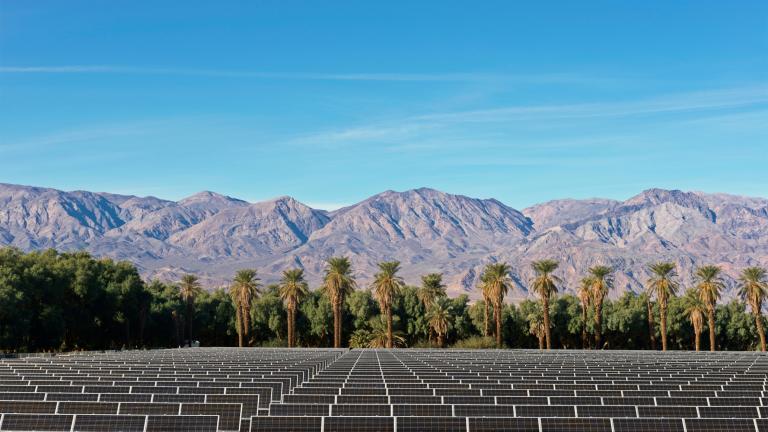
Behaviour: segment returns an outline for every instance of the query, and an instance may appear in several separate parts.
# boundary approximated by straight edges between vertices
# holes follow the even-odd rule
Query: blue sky
[[[177,199],[206,189],[254,201],[287,194],[315,206],[328,208],[354,202],[387,189],[402,190],[424,186],[479,197],[495,197],[518,209],[551,198],[599,196],[624,199],[650,186],[768,196],[768,1],[529,2],[421,1],[255,1],[251,2],[127,1],[47,1],[3,0],[0,4],[0,182],[149,195]]]

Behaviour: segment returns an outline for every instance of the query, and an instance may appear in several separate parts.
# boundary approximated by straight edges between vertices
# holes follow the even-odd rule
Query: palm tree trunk
[[[708,310],[708,319],[709,331],[710,347],[710,351],[715,352],[715,314],[714,305],[709,305]]]
[[[545,335],[540,335],[536,337],[538,337],[539,347],[540,350],[543,350],[545,345]]]
[[[761,351],[766,352],[766,339],[762,320],[762,316],[760,312],[760,307],[754,309],[755,311],[755,321],[759,336],[760,340],[761,347]]]
[[[701,330],[700,328],[696,328],[695,331],[695,351],[700,351],[700,344],[701,334]]]
[[[496,343],[498,348],[502,347],[502,322],[501,315],[502,311],[500,305],[493,306],[495,310],[496,330]]]
[[[587,310],[587,306],[582,303],[582,333],[581,331],[582,347],[584,349],[588,349],[587,321],[588,317]]]
[[[334,305],[334,348],[340,348],[341,346],[341,304],[337,301]]]
[[[656,344],[655,329],[654,316],[652,304],[649,299],[647,303],[647,314],[649,329],[649,337],[652,350],[656,350]]]
[[[601,343],[602,331],[601,333],[602,321],[602,301],[598,299],[595,306],[595,348],[599,350],[602,346]]]
[[[387,347],[391,349],[392,347],[393,349],[393,319],[391,307],[387,309],[386,317],[387,321]]]
[[[543,317],[545,328],[546,343],[546,347],[549,351],[551,348],[551,330],[550,326],[549,305],[549,298],[544,296],[542,300],[543,302]]]
[[[660,320],[662,344],[662,351],[667,351],[667,330],[666,326],[667,322],[667,306],[666,301],[660,301]]]
[[[490,308],[488,301],[484,301],[485,311],[484,333],[484,336],[487,337],[489,336],[489,332],[490,322],[489,324],[490,317],[489,306]]]
[[[244,347],[244,339],[245,335],[244,324],[244,315],[241,307],[239,305],[238,307],[238,317],[237,321],[238,331],[239,347]]]
[[[193,316],[192,318],[193,310],[193,303],[190,297],[187,301],[187,309],[188,331],[188,346],[191,347],[192,345],[192,336]]]
[[[438,347],[443,348],[443,342],[444,344],[442,332],[441,334],[439,331],[437,334],[437,341]]]
[[[294,313],[292,308],[288,308],[288,320],[287,327],[288,325],[287,337],[288,347],[291,348],[293,347],[293,337]]]

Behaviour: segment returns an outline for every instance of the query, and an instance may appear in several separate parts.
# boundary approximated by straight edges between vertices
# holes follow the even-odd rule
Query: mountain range
[[[561,262],[557,273],[564,291],[573,291],[589,266],[600,263],[615,268],[615,287],[609,295],[613,298],[628,290],[640,292],[648,278],[647,263],[663,260],[676,261],[682,286],[691,286],[696,265],[717,264],[724,268],[728,289],[725,297],[732,297],[740,268],[753,265],[768,266],[768,199],[651,188],[625,201],[605,199],[553,200],[518,211],[494,199],[479,199],[422,188],[403,192],[387,191],[350,206],[333,211],[316,210],[288,196],[252,203],[211,192],[202,192],[178,201],[86,191],[68,191],[0,183],[0,245],[10,245],[26,251],[54,248],[66,251],[84,249],[95,255],[134,262],[145,277],[174,281],[187,272],[198,274],[207,288],[226,284],[238,268],[257,268],[264,283],[276,282],[285,268],[303,267],[313,287],[320,283],[326,257],[344,255],[351,257],[359,285],[367,287],[381,260],[401,260],[405,282],[418,285],[420,274],[442,271],[450,294],[466,293],[476,299],[476,285],[483,265],[502,260],[511,263],[515,285],[509,296],[513,302],[530,296],[527,287],[533,275],[530,262],[549,257]]]

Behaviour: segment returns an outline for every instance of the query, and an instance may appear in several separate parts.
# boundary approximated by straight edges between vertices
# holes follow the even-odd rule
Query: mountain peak
[[[242,200],[210,191],[202,191],[187,197],[177,202],[182,205],[196,203],[217,201],[220,202],[227,202],[247,204]]]

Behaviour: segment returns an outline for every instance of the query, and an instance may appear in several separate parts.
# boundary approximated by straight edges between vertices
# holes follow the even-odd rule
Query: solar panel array
[[[90,353],[66,356],[0,360],[0,431],[54,430],[59,431],[324,431],[533,431],[656,432],[737,431],[768,432],[768,357],[760,353],[694,352],[479,350],[418,350],[246,349],[210,348],[109,353]]]

